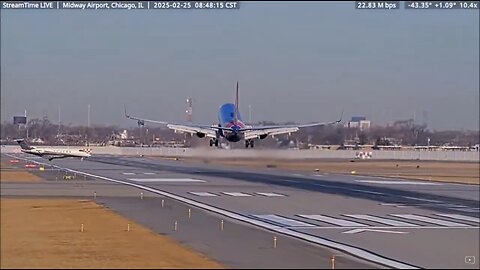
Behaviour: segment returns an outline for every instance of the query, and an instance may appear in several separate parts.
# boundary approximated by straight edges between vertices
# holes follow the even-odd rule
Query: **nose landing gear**
[[[246,140],[245,141],[245,148],[248,148],[250,146],[252,149],[254,146],[254,140],[250,139]]]

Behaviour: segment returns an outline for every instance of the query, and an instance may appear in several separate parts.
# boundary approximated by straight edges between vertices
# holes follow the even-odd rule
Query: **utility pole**
[[[58,125],[57,136],[57,140],[60,140],[61,126],[61,114],[60,105],[58,105]]]
[[[189,123],[193,123],[193,100],[192,98],[188,98],[186,99],[187,107],[186,113],[187,119],[187,120]]]
[[[26,137],[28,140],[28,134],[29,136],[28,131],[28,123],[27,114],[27,110],[25,110],[25,116],[24,114],[26,121],[25,120],[26,124],[25,122],[26,132]]]
[[[87,124],[88,129],[90,126],[90,107],[91,107],[89,103],[88,106],[88,110],[87,119],[88,117]]]
[[[88,131],[89,133],[90,123],[90,109],[91,107],[89,103],[87,107],[88,107],[87,119],[87,123],[86,138],[86,142],[87,146],[89,146]]]

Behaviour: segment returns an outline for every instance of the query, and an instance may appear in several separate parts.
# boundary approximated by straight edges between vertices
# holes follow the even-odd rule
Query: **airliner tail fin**
[[[238,94],[239,88],[239,84],[237,80],[236,88],[236,92],[235,105],[234,120],[234,124],[237,125],[238,119],[239,103],[239,92]]]

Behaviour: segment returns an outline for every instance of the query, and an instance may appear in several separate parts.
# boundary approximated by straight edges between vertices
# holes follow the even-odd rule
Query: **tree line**
[[[410,146],[423,145],[440,146],[444,145],[471,146],[478,144],[480,139],[479,131],[435,131],[429,130],[425,124],[417,124],[411,119],[397,121],[388,126],[373,126],[365,131],[357,128],[348,128],[341,125],[305,128],[289,135],[279,135],[276,140],[270,138],[260,142],[265,146],[273,146],[280,141],[284,140],[316,145],[341,145],[346,144],[369,145],[406,145]],[[188,141],[193,145],[203,142],[188,135],[175,133],[167,128],[156,126],[142,126],[131,128],[123,128],[116,126],[96,125],[88,127],[56,124],[52,122],[47,118],[29,120],[27,125],[15,125],[10,122],[1,123],[1,138],[3,143],[13,142],[13,139],[27,137],[27,132],[29,139],[36,139],[47,144],[62,145],[84,145],[88,143],[105,144],[115,140],[120,140],[122,132],[127,131],[128,135],[128,140],[132,140],[136,144],[152,144],[155,140],[168,141]],[[268,121],[264,121],[256,124],[265,125],[279,124]]]

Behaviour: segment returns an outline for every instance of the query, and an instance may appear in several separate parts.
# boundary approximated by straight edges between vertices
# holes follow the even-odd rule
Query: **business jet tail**
[[[35,148],[33,147],[32,147],[26,143],[25,139],[16,139],[15,141],[19,144],[22,149],[27,150],[31,150]]]

